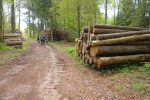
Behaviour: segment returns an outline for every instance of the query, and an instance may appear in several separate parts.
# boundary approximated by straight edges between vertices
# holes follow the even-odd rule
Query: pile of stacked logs
[[[45,34],[47,34],[48,38],[48,40],[55,41],[67,40],[68,36],[68,34],[65,30],[61,29],[57,28],[59,29],[44,29],[43,32]]]
[[[95,25],[87,27],[84,27],[82,31],[81,30],[80,38],[76,39],[76,48],[78,56],[87,64],[91,65],[95,67],[100,68],[110,65],[126,63],[133,62],[143,62],[150,61],[150,29],[145,28],[131,27],[121,26],[107,25],[103,25],[95,24]]]
[[[20,33],[12,33],[10,34],[5,34],[4,37],[4,43],[8,46],[9,46],[20,49],[23,48],[23,44],[22,37]]]

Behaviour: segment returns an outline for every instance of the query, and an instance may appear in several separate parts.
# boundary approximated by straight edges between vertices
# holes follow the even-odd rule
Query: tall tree
[[[78,31],[79,37],[80,35],[80,5],[79,0],[77,0],[77,21]]]
[[[105,0],[105,24],[107,24],[107,15],[108,17],[107,13],[108,7],[107,9],[108,4],[108,0]]]
[[[3,33],[2,28],[3,30],[3,2],[4,1],[0,0],[0,42],[2,42]]]
[[[11,0],[11,30],[13,34],[15,31],[15,26],[16,28],[15,21],[15,11],[14,4],[14,0]]]
[[[18,25],[18,30],[20,30],[20,20],[21,14],[20,16],[21,10],[21,0],[19,0],[18,7],[19,18]]]

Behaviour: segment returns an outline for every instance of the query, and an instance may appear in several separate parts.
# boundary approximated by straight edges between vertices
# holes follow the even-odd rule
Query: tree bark
[[[91,41],[91,44],[89,45],[93,46],[97,46],[104,45],[102,46],[109,45],[113,45],[126,43],[131,42],[139,41],[143,41],[150,40],[150,34],[146,34],[144,35],[138,35],[134,36],[124,37],[114,39],[102,40]]]
[[[15,11],[14,6],[14,0],[10,0],[12,1],[11,4],[12,2],[11,7],[11,30],[13,34],[15,31],[15,13],[14,9]]]
[[[100,34],[96,36],[96,39],[99,40],[111,39],[123,37],[129,36],[136,35],[149,34],[150,32],[150,30],[145,30],[141,31],[137,31],[125,32],[120,33],[106,34]]]
[[[29,8],[29,20],[28,18],[29,22],[28,25],[29,23],[29,37],[31,38],[32,37],[31,28],[31,12]]]
[[[90,41],[96,40],[96,37],[98,36],[93,35],[95,34],[90,34]]]
[[[78,34],[80,38],[80,5],[79,0],[77,0],[77,20],[78,30]]]
[[[3,28],[3,4],[2,0],[0,0],[0,42],[2,42],[3,38],[3,30],[2,32]]]
[[[97,67],[100,68],[101,68],[108,65],[117,64],[126,63],[133,62],[131,63],[137,62],[141,62],[150,61],[150,54],[139,54],[137,55],[132,55],[122,56],[108,57],[104,57],[98,58],[97,63]]]
[[[110,29],[98,28],[94,28],[93,30],[93,34],[97,35],[98,34],[106,34],[113,33],[122,32],[126,32],[127,30],[114,29]]]
[[[105,56],[116,55],[125,54],[123,55],[127,54],[125,55],[130,54],[139,54],[146,53],[150,53],[150,46],[133,46],[135,45],[131,46],[124,46],[120,45],[122,46],[101,46],[91,47],[90,50],[90,54],[92,57],[99,56]]]
[[[107,10],[108,0],[105,0],[105,24],[107,24]]]
[[[108,25],[100,24],[96,24],[92,26],[94,27],[92,28],[100,28],[113,29],[117,29],[124,30],[135,31],[146,30],[150,30],[148,28],[144,28],[134,27],[120,26],[114,25]]]
[[[21,9],[21,1],[19,0],[19,11],[18,9],[19,17],[19,21],[18,30],[20,30],[20,19],[21,15],[20,17]]]
[[[94,8],[94,23],[97,23],[97,9],[96,4],[96,0],[94,0],[94,6],[93,4]]]
[[[150,41],[140,41],[138,42],[131,42],[119,44],[120,45],[140,45],[138,46],[145,45],[150,45]]]

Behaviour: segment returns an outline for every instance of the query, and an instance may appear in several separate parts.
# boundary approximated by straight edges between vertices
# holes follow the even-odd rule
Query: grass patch
[[[14,49],[14,48],[6,46],[4,43],[0,43],[0,53],[6,52]]]
[[[20,57],[22,53],[26,52],[29,48],[29,42],[24,42],[23,45],[23,49],[18,49],[6,46],[7,45],[3,44],[1,45],[0,43],[0,65],[6,64],[6,63],[15,59],[19,57],[19,55]]]
[[[75,47],[66,47],[66,49],[65,47],[63,51],[67,53],[77,62],[79,63],[77,64],[83,64],[82,60],[78,57],[77,56]]]
[[[145,88],[144,84],[140,82],[137,82],[132,84],[132,88],[136,91],[141,91],[145,90]]]
[[[77,55],[75,47],[65,47],[64,49],[63,47],[63,52],[64,52],[70,55],[70,56],[76,63],[76,68],[81,71],[85,71],[85,67],[80,66],[84,64],[83,62]]]
[[[109,66],[105,67],[107,68],[100,69],[100,72],[104,74],[109,74],[124,73],[133,73],[138,71],[139,72],[150,72],[150,63],[128,63],[126,64],[117,65]]]

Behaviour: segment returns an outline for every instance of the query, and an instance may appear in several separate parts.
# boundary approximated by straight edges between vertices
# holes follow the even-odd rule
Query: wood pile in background
[[[80,37],[81,38],[77,38],[76,41],[76,50],[78,55],[85,63],[90,65],[95,66],[98,68],[104,67],[108,65],[118,64],[132,62],[141,62],[150,61],[150,29],[145,28],[131,27],[122,26],[106,25],[94,24],[96,25],[86,27],[85,26],[81,32]]]
[[[57,28],[59,29],[45,29],[44,28],[43,33],[47,35],[48,39],[49,40],[56,41],[67,40],[68,36],[68,34],[65,30],[61,29]]]
[[[9,34],[5,34],[4,37],[4,44],[5,42],[7,46],[16,47],[14,48],[22,49],[23,48],[23,44],[22,37],[20,33],[11,33]]]

